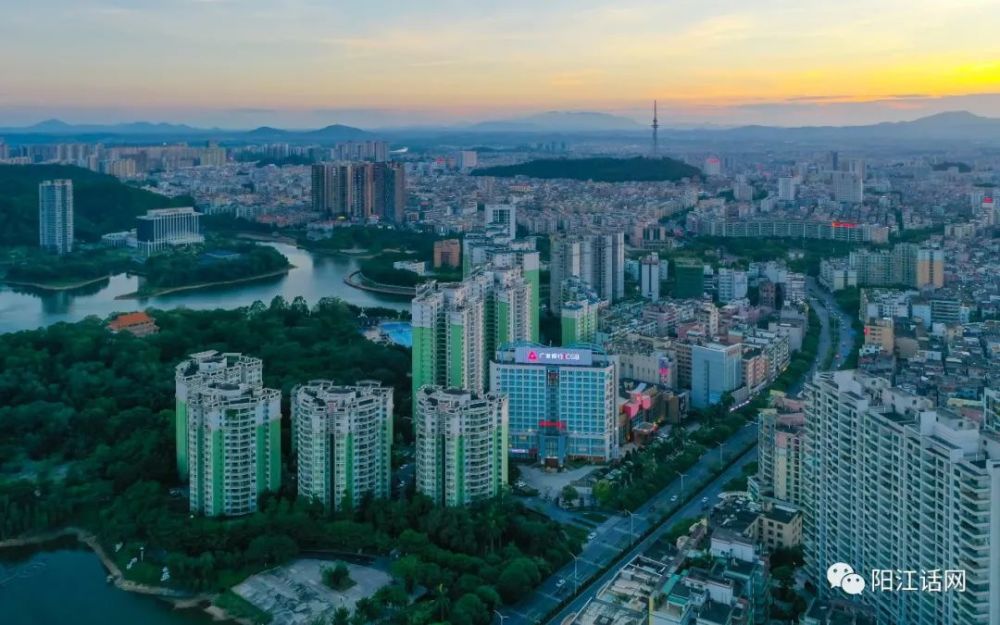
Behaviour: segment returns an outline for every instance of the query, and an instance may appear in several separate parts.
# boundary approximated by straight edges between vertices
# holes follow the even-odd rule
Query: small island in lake
[[[245,282],[284,274],[293,268],[286,257],[277,250],[269,246],[246,242],[210,249],[199,246],[174,250],[168,253],[154,255],[147,260],[142,269],[144,279],[140,288],[136,293],[122,296],[122,298],[155,296],[178,291]]]

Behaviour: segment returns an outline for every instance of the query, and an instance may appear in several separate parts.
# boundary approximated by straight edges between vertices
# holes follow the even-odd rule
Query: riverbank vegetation
[[[135,217],[150,209],[193,205],[191,198],[171,198],[128,185],[111,176],[72,166],[60,165],[0,165],[0,236],[0,245],[18,245],[35,246],[38,242],[38,186],[43,180],[58,179],[69,179],[73,180],[75,238],[81,241],[97,241],[102,234],[135,228]]]
[[[283,432],[285,489],[263,497],[259,514],[224,520],[189,516],[186,496],[175,473],[173,413],[175,364],[189,353],[207,349],[243,352],[264,358],[264,384],[282,390],[285,414],[292,385],[325,377],[343,383],[372,378],[394,386],[398,443],[412,440],[409,350],[367,342],[358,331],[358,310],[334,299],[323,300],[311,310],[301,297],[290,303],[276,297],[272,304],[227,311],[151,311],[161,332],[144,338],[106,332],[103,320],[92,318],[73,324],[58,323],[43,329],[0,335],[0,539],[72,525],[94,532],[105,546],[124,543],[116,556],[125,563],[144,546],[144,559],[127,573],[136,582],[159,585],[162,566],[170,568],[170,585],[194,591],[223,591],[257,571],[283,563],[303,551],[398,556],[392,569],[400,587],[427,589],[422,601],[400,605],[398,592],[387,591],[366,602],[352,618],[358,623],[485,623],[500,602],[515,600],[579,549],[583,531],[560,526],[508,499],[457,509],[436,508],[425,497],[388,501],[364,500],[356,513],[330,516],[318,505],[296,499],[286,419]]]
[[[83,249],[64,255],[55,255],[36,249],[20,248],[17,255],[13,258],[5,276],[6,282],[37,286],[41,288],[57,288],[103,278],[139,267],[126,250],[101,248]]]

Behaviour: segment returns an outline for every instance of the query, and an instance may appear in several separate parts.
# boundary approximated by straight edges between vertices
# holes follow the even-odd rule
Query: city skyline
[[[659,99],[661,125],[704,123],[849,124],[904,120],[949,109],[1000,117],[1000,74],[996,61],[1000,47],[988,28],[990,2],[969,0],[944,6],[933,2],[886,2],[876,15],[854,0],[833,7],[799,6],[791,10],[773,0],[748,8],[730,1],[709,8],[686,2],[662,6],[643,0],[615,4],[554,2],[531,7],[531,20],[525,20],[524,1],[497,7],[477,2],[437,4],[433,7],[368,3],[364,8],[327,6],[310,0],[268,3],[257,0],[187,0],[169,5],[111,0],[81,6],[61,0],[47,0],[20,9],[0,26],[7,89],[0,101],[0,124],[21,125],[56,116],[77,123],[147,120],[238,127],[269,124],[303,128],[337,122],[370,127],[449,124],[508,118],[549,110],[597,110],[648,122],[650,101]]]

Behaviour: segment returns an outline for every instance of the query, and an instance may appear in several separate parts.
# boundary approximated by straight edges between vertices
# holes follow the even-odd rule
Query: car
[[[588,541],[594,540],[596,537],[596,532],[590,532],[587,537]]]
[[[677,495],[673,495],[672,497],[671,495],[670,502],[672,503],[677,501],[678,500],[678,496]]]
[[[704,504],[708,504],[709,500],[710,499],[706,496],[701,499],[701,503]]]
[[[565,578],[561,578],[557,581],[556,586],[557,588],[561,588],[565,585],[566,581]]]

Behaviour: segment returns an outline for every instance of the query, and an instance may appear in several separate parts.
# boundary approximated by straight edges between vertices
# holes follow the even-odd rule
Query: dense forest
[[[489,167],[475,170],[471,175],[505,177],[526,176],[531,178],[589,180],[601,182],[650,181],[678,181],[683,179],[700,177],[703,173],[697,168],[670,158],[654,158],[638,157],[626,159],[601,157],[597,158],[567,159],[540,159],[514,165]]]
[[[269,274],[290,267],[288,259],[273,247],[251,243],[243,243],[206,253],[201,247],[176,250],[150,257],[145,264],[145,281],[142,291],[148,291],[174,287],[236,280]]]
[[[126,250],[95,249],[75,251],[71,254],[59,256],[38,250],[34,250],[24,259],[12,264],[5,277],[8,281],[51,285],[55,285],[92,280],[128,270],[138,266],[132,259]]]
[[[328,517],[318,506],[295,500],[291,463],[285,422],[285,490],[265,499],[260,513],[235,520],[191,519],[175,473],[173,426],[174,365],[190,352],[208,349],[245,352],[264,359],[265,385],[283,390],[285,413],[293,384],[325,377],[344,383],[373,378],[395,387],[396,425],[400,442],[411,437],[408,349],[369,343],[358,331],[357,310],[336,299],[323,300],[311,310],[301,298],[289,303],[277,297],[271,304],[229,311],[151,311],[161,331],[144,339],[106,332],[103,321],[93,318],[74,324],[61,323],[39,330],[0,335],[0,538],[72,524],[93,530],[106,545],[125,543],[119,557],[128,558],[143,544],[146,560],[129,574],[140,582],[158,583],[161,566],[169,566],[174,585],[195,590],[223,590],[249,574],[295,557],[302,550],[335,550],[381,554],[397,550],[393,572],[399,583],[359,605],[352,622],[486,624],[499,603],[514,601],[579,549],[582,530],[563,528],[504,499],[468,509],[435,509],[419,495],[404,501],[364,501],[356,514]],[[422,601],[407,606],[404,591],[419,586],[427,591]]]
[[[71,166],[57,165],[0,165],[0,245],[21,245],[36,246],[38,242],[38,186],[43,180],[71,178],[74,184],[74,213],[75,237],[82,241],[96,241],[105,233],[135,228],[135,217],[151,209],[192,204],[190,198],[169,198],[124,184],[114,177]]]

